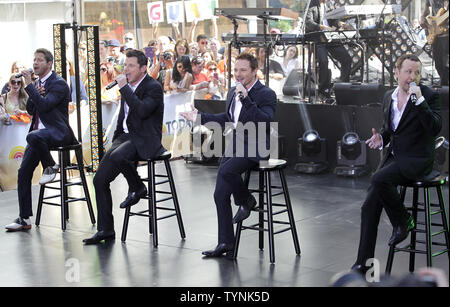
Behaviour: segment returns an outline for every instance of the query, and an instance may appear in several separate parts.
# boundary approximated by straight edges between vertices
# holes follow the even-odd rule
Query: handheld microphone
[[[410,96],[411,102],[414,104],[416,104],[417,101],[417,97],[415,93],[412,93]],[[411,82],[410,85],[410,87],[415,86],[417,86],[415,82]]]
[[[241,91],[239,91],[238,94],[239,99],[242,101],[244,100],[244,97]],[[236,82],[236,86],[241,85],[243,85],[239,82]]]
[[[112,88],[116,85],[117,85],[117,81],[115,80],[104,88],[107,90],[108,90]]]
[[[21,73],[16,74],[14,77],[16,78],[20,78],[24,75]],[[32,68],[30,68],[26,70],[29,71],[31,73],[33,73],[34,72]]]

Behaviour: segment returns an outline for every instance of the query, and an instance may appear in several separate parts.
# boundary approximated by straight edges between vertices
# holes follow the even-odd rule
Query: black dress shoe
[[[249,217],[251,210],[256,206],[257,202],[253,195],[250,195],[245,205],[240,205],[238,210],[236,214],[233,218],[233,223],[236,224],[243,221],[244,220]]]
[[[221,257],[224,253],[227,258],[232,258],[233,254],[234,248],[233,244],[221,243],[219,243],[214,250],[203,251],[202,254],[203,255],[206,257]]]
[[[115,240],[115,233],[114,231],[108,232],[100,231],[90,238],[82,240],[85,245],[97,244],[101,242],[102,241],[106,241],[104,242]]]
[[[126,199],[120,204],[120,208],[124,209],[130,206],[132,206],[139,202],[139,200],[143,197],[147,195],[147,188],[144,186],[143,186],[137,191],[129,193]]]
[[[389,246],[394,246],[398,244],[407,238],[409,231],[413,230],[415,226],[415,224],[413,218],[409,215],[407,222],[403,225],[401,225],[394,227],[392,236],[391,237],[389,241]]]

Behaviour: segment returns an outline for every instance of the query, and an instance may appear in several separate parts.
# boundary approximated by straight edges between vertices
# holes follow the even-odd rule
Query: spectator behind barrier
[[[298,60],[298,56],[299,54],[297,46],[293,45],[289,45],[286,49],[285,48],[284,55],[281,62],[280,60],[280,64],[283,70],[285,76],[289,76],[290,72],[294,69],[298,69],[302,66],[300,66],[300,61]]]
[[[69,77],[67,80],[71,93],[71,100],[69,103],[69,114],[76,110],[76,100],[75,71],[73,63],[67,59],[66,64],[67,62],[66,68],[67,66],[67,74]],[[80,81],[80,103],[84,104],[88,104],[88,99],[85,87],[83,83],[83,81],[80,77],[79,83]]]
[[[209,81],[209,88],[208,93],[205,97],[205,99],[209,99],[218,100],[222,99],[222,94],[223,94],[225,90],[224,85],[225,87],[225,82],[224,77],[219,71],[217,67],[217,63],[214,61],[209,61],[206,65],[206,75]]]
[[[160,53],[158,59],[157,63],[150,69],[151,71],[151,77],[158,81],[161,85],[162,86],[164,86],[164,82],[166,77],[166,73],[171,70],[174,66],[174,54],[173,50],[170,50],[170,49]]]
[[[198,49],[199,51],[198,44],[196,42],[192,42],[194,43],[189,44],[189,55],[191,59],[191,60],[196,57],[198,56]]]
[[[16,78],[14,73],[10,77],[8,84],[10,89],[8,92],[0,96],[1,97],[0,102],[0,119],[3,123],[7,125],[11,124],[11,120],[17,121],[17,122],[21,121],[26,123],[30,123],[30,117],[26,110],[26,103],[28,96],[24,89],[24,81],[23,77]]]
[[[175,54],[175,59],[173,60],[177,61],[181,56],[190,54],[189,53],[189,45],[186,39],[182,39],[177,41],[174,48]]]
[[[117,85],[112,88],[113,89],[107,90],[105,89],[107,85],[111,83],[116,79],[117,73],[112,63],[110,62],[101,62],[100,65],[100,69],[101,91],[101,95],[102,103],[108,104],[113,103],[119,104],[121,96],[120,95],[119,89]]]
[[[166,76],[164,84],[164,90],[167,92],[185,92],[189,90],[193,80],[193,73],[190,60],[187,55],[183,55],[176,61],[173,70],[172,68],[172,73],[166,73]]]
[[[15,61],[12,63],[11,70],[11,74],[16,74],[23,70],[27,69],[26,68],[20,61]],[[10,90],[9,86],[9,82],[6,82],[2,89],[1,94],[5,94],[6,93]]]

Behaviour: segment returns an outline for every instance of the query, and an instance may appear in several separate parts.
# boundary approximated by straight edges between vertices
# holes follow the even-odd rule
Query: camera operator
[[[164,86],[165,76],[166,78],[166,73],[169,72],[170,73],[174,65],[174,52],[171,50],[167,50],[165,51],[160,53],[158,59],[157,63],[151,68],[151,74],[150,72],[151,77],[158,81],[161,85],[162,86]]]

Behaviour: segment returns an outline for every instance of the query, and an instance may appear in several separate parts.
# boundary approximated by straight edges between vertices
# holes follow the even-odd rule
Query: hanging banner
[[[147,4],[148,10],[149,22],[151,23],[155,23],[164,22],[164,18],[163,1],[155,1],[157,2],[152,2]]]
[[[176,22],[180,23],[184,22],[184,17],[183,2],[181,1],[178,1],[174,2],[166,3],[166,9],[167,23],[176,23]]]

